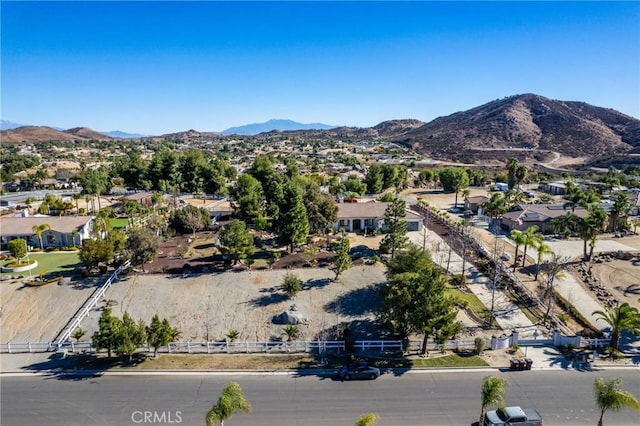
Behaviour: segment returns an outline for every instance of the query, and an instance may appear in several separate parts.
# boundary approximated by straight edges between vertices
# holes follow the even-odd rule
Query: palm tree
[[[360,415],[356,421],[355,426],[375,426],[379,420],[379,416],[375,413],[368,413],[366,414]]]
[[[538,227],[534,225],[526,229],[523,233],[523,242],[524,250],[522,263],[522,267],[526,266],[525,265],[527,250],[528,247],[534,247],[540,244],[543,240],[542,234],[538,232]]]
[[[292,341],[296,339],[300,336],[300,328],[296,325],[290,324],[288,324],[283,327],[283,333],[286,337],[288,341]]]
[[[619,192],[617,195],[610,212],[611,222],[611,228],[612,232],[617,232],[618,223],[621,217],[625,217],[631,212],[632,206],[628,196],[626,192]]]
[[[564,215],[554,218],[551,222],[554,232],[565,239],[574,231],[579,227],[580,218],[572,213],[569,212]]]
[[[37,237],[40,243],[40,249],[43,250],[43,245],[42,234],[47,231],[51,229],[51,225],[44,223],[39,225],[35,225],[31,228]]]
[[[537,264],[534,281],[535,280],[537,281],[539,273],[540,273],[541,265],[545,255],[554,253],[549,245],[542,240],[536,247],[537,253]]]
[[[611,328],[611,339],[609,345],[610,348],[618,349],[621,331],[627,330],[635,334],[640,333],[640,313],[637,308],[631,306],[626,302],[620,305],[617,305],[614,309],[605,311],[599,310],[595,311],[591,314],[599,316],[596,321],[601,320],[605,321]]]
[[[508,208],[506,200],[501,193],[494,193],[489,200],[482,204],[482,207],[486,215],[492,218],[492,226],[494,226],[493,221],[498,217],[499,217],[508,211]]]
[[[525,233],[519,230],[515,229],[510,232],[509,239],[510,239],[514,242],[516,247],[515,250],[513,269],[515,271],[517,266],[518,254],[520,245],[524,244],[525,242]]]
[[[218,422],[220,426],[224,426],[224,421],[230,418],[235,414],[239,412],[251,412],[251,405],[245,398],[239,384],[235,382],[229,382],[223,390],[218,400],[217,404],[213,405],[207,414],[206,419],[207,426],[215,426]]]
[[[601,206],[597,205],[591,205],[589,208],[589,215],[580,222],[580,228],[579,230],[580,238],[584,240],[584,257],[587,261],[591,259],[596,243],[597,236],[606,229],[608,222],[608,216]],[[587,242],[589,242],[590,249],[589,253],[587,253]]]
[[[616,378],[606,381],[601,378],[594,380],[594,396],[596,404],[600,410],[600,414],[598,426],[603,426],[603,418],[606,411],[617,411],[625,407],[631,408],[640,412],[640,405],[636,397],[629,392],[622,390],[622,379]]]
[[[486,413],[486,409],[490,406],[503,406],[505,402],[506,391],[506,387],[508,387],[508,382],[504,379],[493,376],[486,376],[483,380],[481,391],[481,406],[480,425],[484,424],[484,418]]]
[[[544,297],[547,302],[547,309],[544,318],[545,323],[549,317],[552,308],[553,298],[553,291],[555,282],[557,279],[561,279],[565,277],[565,273],[564,272],[566,263],[570,260],[568,257],[564,257],[554,253],[551,258],[545,261],[541,269],[541,273],[545,276],[545,292]]]

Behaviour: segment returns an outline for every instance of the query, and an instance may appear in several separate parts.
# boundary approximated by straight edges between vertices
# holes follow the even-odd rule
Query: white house
[[[353,232],[381,230],[385,230],[384,215],[389,203],[372,201],[363,203],[339,203],[338,207],[337,222],[333,225],[334,229],[339,230],[343,229],[349,232]],[[418,231],[422,229],[424,217],[415,212],[407,209],[405,219],[408,223],[408,231]]]
[[[33,217],[0,217],[0,248],[7,249],[9,241],[19,238],[27,240],[27,246],[40,247],[40,241],[33,230],[34,226],[39,226],[43,224],[49,225],[50,229],[42,233],[42,245],[45,247],[79,246],[84,239],[90,238],[94,220],[93,216],[37,216]]]

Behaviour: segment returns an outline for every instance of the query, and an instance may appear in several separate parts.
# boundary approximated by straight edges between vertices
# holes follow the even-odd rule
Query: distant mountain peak
[[[337,127],[321,123],[313,123],[305,124],[286,119],[272,119],[262,123],[256,123],[233,127],[224,130],[220,133],[224,135],[229,135],[233,134],[242,135],[253,135],[273,131],[286,131],[309,130],[325,130]]]

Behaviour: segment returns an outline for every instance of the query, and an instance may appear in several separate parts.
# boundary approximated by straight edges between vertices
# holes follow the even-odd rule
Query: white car
[[[511,258],[512,258],[510,254],[506,252],[503,252],[502,256],[501,254],[501,259],[507,261],[511,260]]]

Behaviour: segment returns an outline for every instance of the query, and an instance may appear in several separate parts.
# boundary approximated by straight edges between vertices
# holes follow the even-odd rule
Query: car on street
[[[357,362],[359,363],[345,365],[339,368],[336,373],[338,377],[343,380],[364,379],[374,380],[380,376],[380,370],[377,368],[369,365],[365,362]]]
[[[511,260],[511,258],[512,258],[510,254],[506,252],[503,252],[502,256],[501,254],[501,259],[507,261]]]

